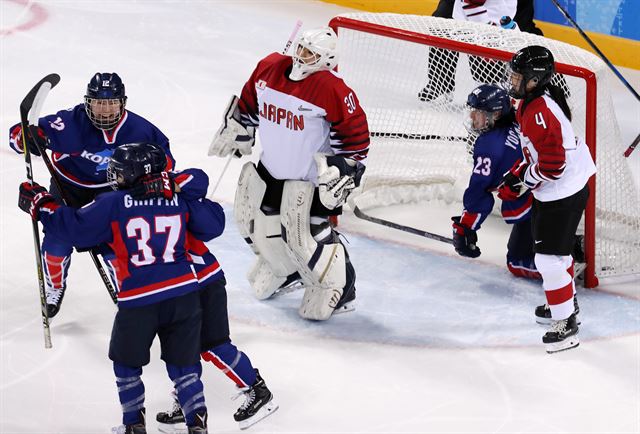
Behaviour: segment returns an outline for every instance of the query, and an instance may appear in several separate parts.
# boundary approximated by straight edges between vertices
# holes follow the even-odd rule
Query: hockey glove
[[[255,127],[243,125],[240,119],[240,113],[238,107],[239,100],[237,96],[233,95],[226,109],[223,118],[223,123],[216,133],[212,142],[209,148],[208,155],[212,156],[225,157],[232,153],[238,157],[251,154],[253,145],[255,140]]]
[[[25,212],[29,213],[34,220],[38,220],[42,209],[46,204],[49,211],[55,210],[59,205],[55,203],[55,198],[43,187],[36,183],[32,184],[28,182],[24,182],[20,184],[19,191],[19,197],[18,204],[19,208]]]
[[[461,216],[455,216],[450,218],[453,222],[453,242],[455,250],[459,255],[472,258],[476,258],[480,256],[481,252],[479,248],[476,244],[478,239],[476,231],[461,223]]]
[[[511,201],[516,199],[526,192],[527,187],[524,183],[524,176],[529,164],[524,161],[518,160],[504,176],[502,182],[498,187],[498,197],[504,201]]]
[[[156,198],[173,199],[175,188],[175,183],[168,172],[163,171],[163,172],[147,175],[141,178],[133,187],[128,190],[133,199],[142,200]]]
[[[334,209],[343,205],[353,190],[360,184],[360,180],[364,172],[365,166],[358,162],[352,159],[339,156],[330,156],[322,154],[315,154],[314,158],[316,161],[318,172],[318,181],[319,197],[322,204],[329,209]]]
[[[24,143],[21,124],[18,124],[12,128],[10,132],[10,138],[9,143],[11,148],[19,154],[24,154]],[[42,129],[36,126],[30,126],[31,134],[41,147],[46,147],[47,139]],[[39,156],[40,152],[36,146],[33,145],[29,147],[31,154]]]

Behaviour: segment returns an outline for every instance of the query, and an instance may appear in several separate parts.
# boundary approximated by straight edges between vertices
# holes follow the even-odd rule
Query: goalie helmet
[[[492,129],[499,118],[506,115],[510,112],[512,107],[510,98],[506,91],[501,88],[494,85],[483,84],[474,89],[468,96],[465,119],[464,124],[467,130],[473,133],[481,133]]]
[[[148,174],[159,173],[166,169],[167,161],[164,151],[156,144],[145,142],[120,145],[116,148],[110,159],[107,169],[107,179],[115,190],[128,188],[135,184],[139,178]]]
[[[543,46],[532,45],[519,50],[513,57],[509,64],[511,72],[507,74],[509,95],[517,99],[522,99],[529,93],[534,92],[531,90],[527,91],[526,86],[532,80],[534,80],[536,90],[541,90],[549,83],[555,72],[554,58],[550,50]]]
[[[120,77],[115,73],[96,73],[91,79],[88,84],[86,94],[84,98],[85,104],[85,110],[90,120],[96,128],[107,131],[112,129],[118,124],[124,113],[126,102],[125,87]]]
[[[289,76],[290,80],[299,81],[318,71],[334,69],[337,65],[338,60],[337,51],[337,36],[333,29],[326,27],[304,31],[296,43],[294,55],[292,55],[293,61],[292,71]]]

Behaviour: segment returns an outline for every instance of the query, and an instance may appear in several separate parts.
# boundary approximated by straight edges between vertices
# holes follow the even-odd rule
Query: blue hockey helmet
[[[155,144],[147,142],[141,142],[121,145],[115,149],[110,159],[107,169],[107,178],[114,189],[125,189],[131,187],[143,176],[154,173],[159,173],[166,169],[167,165],[166,155],[162,148]]]
[[[126,100],[125,87],[120,77],[115,73],[95,73],[87,85],[87,90],[85,96],[85,110],[89,118],[96,128],[103,130],[111,130],[116,126],[124,114]]]
[[[512,108],[510,97],[505,90],[495,85],[483,84],[474,89],[468,96],[467,101],[467,107],[469,112],[465,119],[465,126],[470,132],[479,133],[492,129],[499,118],[508,114]],[[473,115],[482,111],[483,115]]]

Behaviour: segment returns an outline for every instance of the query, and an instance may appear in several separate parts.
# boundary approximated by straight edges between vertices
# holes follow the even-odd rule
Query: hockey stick
[[[50,90],[58,84],[60,80],[59,74],[49,74],[37,83],[24,98],[20,105],[20,115],[23,138],[26,172],[28,181],[33,185],[34,183],[30,147],[35,142],[29,129],[29,125],[37,122],[44,101]],[[50,349],[52,345],[50,327],[47,308],[45,286],[42,260],[40,236],[37,220],[32,219],[32,228],[36,261],[37,276],[38,280],[41,312],[45,344],[45,348]]]
[[[640,141],[640,133],[634,140],[624,153],[624,156],[627,157],[632,153]]]
[[[356,206],[354,206],[354,213],[358,218],[395,229],[438,241],[449,244],[453,244],[453,239],[408,226],[403,225],[379,218],[368,215],[363,212]]]
[[[222,179],[228,168],[230,163],[234,156],[241,158],[242,155],[238,155],[235,153],[231,153],[228,158],[222,170],[214,187],[207,197],[207,198],[212,199]],[[287,53],[302,25],[303,24],[301,20],[297,20],[296,24],[291,34],[288,39],[282,52],[283,55]]]
[[[583,38],[612,71],[625,86],[635,97],[640,102],[640,94],[633,88],[619,71],[581,28],[566,10],[559,4],[558,0],[551,0],[557,8],[579,33]],[[624,153],[625,158],[630,156],[640,140],[640,134]]]
[[[40,154],[59,193],[65,205],[69,205],[69,201],[65,194],[65,191],[53,166],[45,148],[36,140],[31,136],[30,144],[34,145]],[[92,249],[89,253],[98,272],[105,286],[108,293],[114,304],[117,304],[117,295],[112,283],[108,275],[98,257],[96,251]],[[28,122],[28,126],[37,126],[38,118],[31,117]],[[61,79],[57,74],[50,74],[56,76],[58,81],[56,83]],[[34,113],[39,114],[39,110]],[[31,134],[30,129],[28,134]]]

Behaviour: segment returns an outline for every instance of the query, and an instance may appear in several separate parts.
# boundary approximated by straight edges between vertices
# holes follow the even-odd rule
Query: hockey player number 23
[[[151,231],[151,227],[148,221],[140,216],[132,219],[127,223],[126,228],[127,237],[135,239],[137,242],[138,252],[131,255],[131,262],[137,266],[149,265],[157,261],[157,259],[148,243],[152,236],[156,234],[163,233],[167,233],[167,241],[162,256],[163,262],[167,263],[175,261],[174,255],[176,243],[178,242],[181,228],[181,219],[180,215],[175,215],[171,216],[156,216],[154,219],[155,226],[153,234]]]
[[[477,156],[477,162],[474,168],[474,173],[479,174],[481,174],[485,176],[489,176],[491,173],[491,159],[487,157],[483,157],[485,158],[479,156],[478,158]]]

